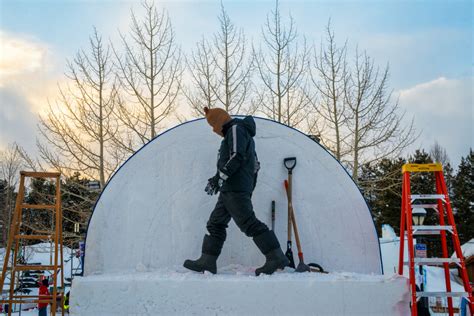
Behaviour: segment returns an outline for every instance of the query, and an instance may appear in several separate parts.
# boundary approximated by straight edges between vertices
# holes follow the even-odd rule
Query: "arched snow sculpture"
[[[165,132],[146,145],[127,161],[112,178],[97,202],[88,229],[86,245],[85,275],[113,273],[129,273],[181,266],[185,258],[195,258],[199,256],[207,219],[217,200],[217,196],[209,196],[203,191],[208,178],[215,174],[217,151],[221,138],[212,132],[205,120],[199,119],[178,126]],[[381,274],[381,260],[378,240],[369,210],[358,188],[340,164],[321,146],[299,131],[270,120],[256,118],[257,132],[255,140],[261,168],[253,200],[256,216],[270,227],[271,223],[271,201],[276,200],[276,215],[275,230],[283,249],[286,250],[287,228],[287,205],[283,182],[287,175],[283,162],[284,157],[297,156],[297,164],[293,174],[293,196],[295,212],[306,262],[317,262],[330,271],[342,271]],[[223,251],[218,261],[218,268],[234,263],[255,268],[264,262],[264,258],[250,238],[246,237],[231,220]],[[293,238],[295,261],[297,256],[296,246]]]

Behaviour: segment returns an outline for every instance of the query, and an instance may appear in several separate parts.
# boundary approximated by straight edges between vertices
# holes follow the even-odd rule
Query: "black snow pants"
[[[269,230],[267,226],[256,218],[251,201],[251,192],[221,192],[215,207],[207,223],[207,229],[210,235],[223,241],[226,239],[226,231],[229,221],[233,219],[241,231],[249,237],[255,237]]]

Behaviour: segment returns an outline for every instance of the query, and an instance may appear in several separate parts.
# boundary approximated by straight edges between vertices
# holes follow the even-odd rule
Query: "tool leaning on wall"
[[[296,157],[289,157],[284,159],[284,165],[288,171],[288,179],[283,181],[284,183],[288,201],[288,241],[291,251],[291,228],[293,228],[294,233],[297,246],[298,252],[299,263],[294,272],[314,272],[327,273],[319,264],[315,263],[304,264],[304,258],[302,248],[299,236],[298,227],[296,222],[296,218],[293,206],[292,195],[292,184],[293,170],[295,167],[297,162]],[[290,260],[290,265],[293,261],[293,269],[294,267],[294,261]],[[292,259],[292,252],[291,257]]]

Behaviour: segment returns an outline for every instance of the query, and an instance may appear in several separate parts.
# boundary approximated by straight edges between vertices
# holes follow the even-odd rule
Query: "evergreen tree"
[[[389,224],[399,233],[401,198],[401,168],[405,161],[401,158],[395,159],[382,159],[376,164],[372,166],[366,164],[362,167],[361,176],[358,181],[361,185],[366,199],[372,212],[377,231],[381,236],[381,228],[382,224]]]
[[[25,234],[32,234],[39,235],[38,231],[54,231],[55,223],[53,210],[49,209],[22,209],[22,221],[21,232]],[[27,204],[36,205],[40,204],[47,205],[54,205],[55,201],[55,182],[51,180],[42,178],[32,178],[26,191],[24,202]],[[37,241],[31,240],[22,240],[21,244],[33,244]]]
[[[453,207],[453,211],[455,214],[455,220],[457,227],[459,237],[461,244],[466,242],[473,238],[474,238],[474,173],[473,171],[474,155],[472,148],[468,156],[462,158],[457,173],[453,181],[453,194],[451,199]]]
[[[91,179],[81,177],[80,173],[76,172],[70,177],[65,179],[62,185],[62,203],[64,222],[63,220],[64,241],[66,245],[77,246],[76,244],[79,240],[83,241],[89,219],[92,213],[92,210],[100,192],[88,189],[88,185]],[[78,234],[74,233],[74,225],[76,222],[81,226]]]
[[[66,246],[74,246],[77,241],[83,239],[89,218],[92,212],[93,206],[100,192],[91,190],[87,187],[90,179],[84,178],[77,172],[70,177],[61,180],[61,204],[63,215],[63,241]],[[53,231],[55,226],[53,214],[52,210],[23,209],[23,221],[22,232],[29,234],[38,234],[37,231]],[[39,178],[31,180],[25,199],[26,204],[45,204],[50,205],[55,203],[55,195],[56,185],[54,181]],[[74,234],[74,224],[79,222],[80,228],[79,234]]]

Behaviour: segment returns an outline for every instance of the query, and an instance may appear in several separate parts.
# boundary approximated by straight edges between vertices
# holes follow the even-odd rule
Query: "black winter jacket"
[[[256,127],[254,119],[249,115],[243,119],[235,118],[224,125],[222,131],[224,135],[219,151],[217,166],[220,177],[225,180],[223,185],[220,190],[223,192],[231,191],[242,192],[252,192],[255,186],[257,173],[259,169],[259,164],[255,150],[255,144],[253,138],[256,133]]]

